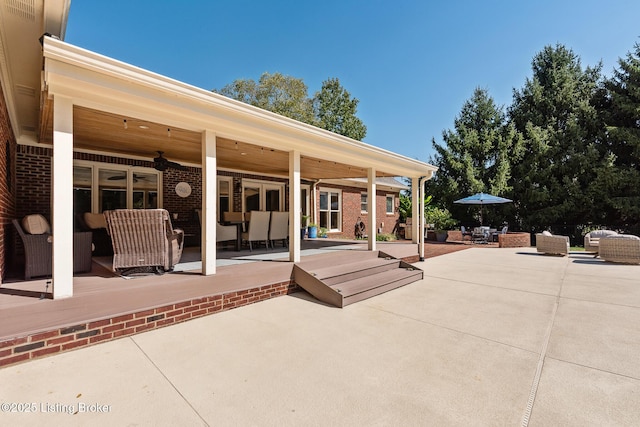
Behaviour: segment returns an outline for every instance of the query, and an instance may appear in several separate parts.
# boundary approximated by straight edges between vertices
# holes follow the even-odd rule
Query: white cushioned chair
[[[288,245],[287,238],[288,240],[288,228],[289,212],[281,212],[275,211],[271,212],[271,216],[269,230],[269,240],[272,247],[275,247],[274,244],[275,241],[282,241],[283,247]]]
[[[237,242],[237,227],[234,225],[230,225],[226,226],[216,222],[216,242],[225,242],[230,241]],[[200,226],[202,226],[202,214],[201,209],[196,209],[197,214]]]
[[[269,225],[271,212],[267,211],[250,211],[250,218],[247,232],[242,233],[242,239],[249,243],[250,250],[252,250],[252,242],[260,242],[264,241],[267,248],[269,247]]]

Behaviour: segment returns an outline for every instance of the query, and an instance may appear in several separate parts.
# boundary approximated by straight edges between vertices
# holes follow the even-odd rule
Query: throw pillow
[[[84,215],[84,220],[86,224],[90,229],[94,229],[107,228],[105,216],[101,213],[94,213],[86,212]]]
[[[32,214],[24,217],[22,221],[22,226],[25,231],[30,234],[47,234],[51,233],[51,229],[49,224],[46,219],[42,215],[38,214]]]

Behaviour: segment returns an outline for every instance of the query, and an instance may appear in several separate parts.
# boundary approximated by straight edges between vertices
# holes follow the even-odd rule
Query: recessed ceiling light
[[[244,156],[248,154],[245,152],[241,152],[241,156],[242,155]]]
[[[149,129],[149,127],[145,125],[139,125],[140,130],[141,129],[145,129],[143,130]]]

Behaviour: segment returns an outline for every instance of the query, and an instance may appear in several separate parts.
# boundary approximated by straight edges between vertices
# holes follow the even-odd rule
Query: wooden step
[[[326,285],[332,285],[389,270],[396,269],[400,266],[400,261],[396,259],[373,258],[366,260],[360,261],[348,264],[339,265],[308,271],[318,279],[323,281]]]
[[[366,299],[422,279],[423,275],[423,271],[413,268],[396,268],[396,269],[384,271],[344,282],[330,286],[342,295],[343,299],[342,307],[361,300]]]
[[[389,257],[380,257],[376,255],[366,257],[353,257],[345,256],[346,261],[341,259],[329,264],[296,264],[294,268],[294,279],[297,284],[319,300],[337,307],[342,307],[422,279],[423,271],[400,260]]]

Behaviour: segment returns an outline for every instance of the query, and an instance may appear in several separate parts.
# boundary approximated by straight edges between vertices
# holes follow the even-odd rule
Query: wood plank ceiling
[[[200,133],[101,111],[74,106],[74,148],[104,153],[111,153],[115,156],[123,157],[132,156],[153,159],[159,150],[164,152],[164,157],[176,162],[197,165],[201,165],[201,137]],[[248,143],[217,137],[217,162],[219,168],[239,170],[260,174],[288,176],[288,152]],[[306,179],[330,179],[367,177],[366,169],[339,162],[305,156],[302,152],[301,159],[301,178]],[[52,108],[50,100],[43,110],[42,118],[43,123],[40,141],[46,144],[53,144]],[[378,172],[376,176],[393,176],[382,172]]]

